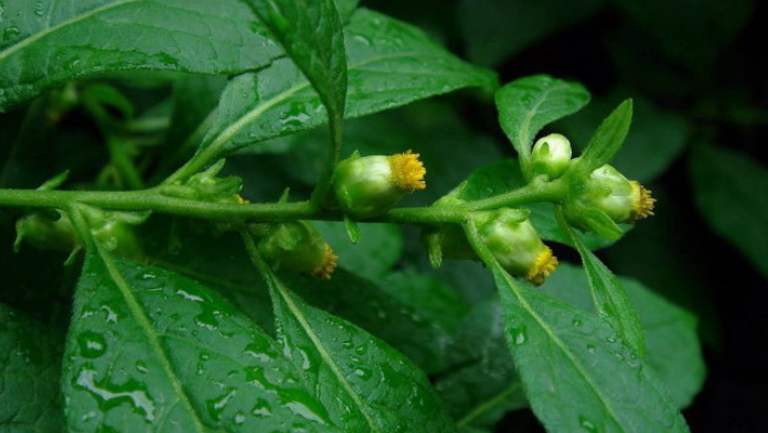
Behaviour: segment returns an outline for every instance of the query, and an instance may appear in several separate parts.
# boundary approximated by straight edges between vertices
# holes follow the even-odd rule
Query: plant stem
[[[309,201],[289,203],[269,203],[243,204],[209,202],[169,196],[162,193],[162,186],[138,191],[59,191],[0,189],[0,206],[35,208],[46,208],[69,209],[78,204],[84,204],[107,210],[138,211],[148,211],[211,220],[244,220],[270,222],[301,219],[322,220],[344,220],[342,213],[319,210]],[[512,207],[535,202],[561,200],[567,190],[567,184],[557,181],[548,183],[533,183],[517,190],[480,200],[467,202],[455,205],[401,208],[394,209],[382,216],[363,221],[414,224],[429,224],[464,223],[472,211]]]

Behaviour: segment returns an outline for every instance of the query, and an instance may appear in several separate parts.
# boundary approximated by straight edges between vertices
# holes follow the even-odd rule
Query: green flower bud
[[[271,266],[297,273],[306,273],[318,278],[329,279],[336,267],[338,258],[316,229],[306,222],[299,221],[274,225],[267,228],[263,238],[259,241],[258,248],[261,255]]]
[[[58,211],[53,211],[49,212],[41,212],[28,215],[16,221],[17,238],[14,246],[15,250],[19,250],[23,240],[39,249],[46,250],[71,251],[77,246],[77,238],[71,223],[67,215]]]
[[[473,215],[473,220],[477,224],[479,233],[483,241],[503,268],[512,275],[522,277],[537,285],[543,283],[544,279],[554,271],[558,263],[550,248],[545,245],[528,219],[529,212],[509,209],[501,209],[494,211],[478,212]],[[478,259],[460,227],[455,225],[446,225],[436,232],[430,233],[428,241],[435,243],[439,241],[441,253],[445,258],[460,259]]]
[[[550,181],[558,178],[564,173],[570,162],[572,155],[572,150],[570,142],[564,135],[554,133],[540,139],[534,145],[531,158],[534,173],[538,175],[546,175]]]
[[[581,185],[577,185],[575,189],[564,202],[564,214],[571,224],[582,229],[590,229],[605,237],[617,238],[610,233],[617,230],[606,227],[612,223],[625,223],[634,222],[652,215],[655,201],[651,196],[651,192],[635,181],[627,180],[623,175],[610,165],[605,165],[593,171],[587,179]]]
[[[426,185],[423,179],[426,172],[422,162],[418,160],[419,155],[410,151],[390,156],[374,156],[362,157],[355,155],[339,163],[334,174],[334,185],[335,196],[338,204],[345,213],[359,219],[368,218],[386,213],[390,209],[405,195],[416,190],[424,189]]]
[[[478,228],[480,235],[501,266],[512,275],[520,276],[537,285],[542,284],[545,278],[554,271],[558,263],[550,248],[545,245],[526,215],[518,211],[507,209],[502,209],[490,212],[480,218]]]
[[[104,211],[93,208],[82,208],[83,212],[95,241],[104,248],[119,255],[136,260],[143,260],[145,256],[143,248],[132,227],[142,223],[149,217],[149,212],[116,212]]]

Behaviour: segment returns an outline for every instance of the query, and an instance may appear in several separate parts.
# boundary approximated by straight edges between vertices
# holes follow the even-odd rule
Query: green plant
[[[7,0],[0,8],[5,17],[0,55],[0,109],[6,110],[15,141],[2,180],[0,204],[18,228],[17,246],[29,261],[64,262],[46,275],[2,283],[16,307],[29,303],[41,322],[10,306],[0,306],[2,427],[41,431],[473,432],[490,430],[505,412],[529,406],[549,431],[688,431],[679,410],[694,396],[703,370],[693,318],[639,284],[616,277],[592,251],[609,246],[653,210],[650,193],[609,166],[631,127],[633,104],[628,99],[607,115],[576,159],[569,148],[554,157],[555,142],[533,146],[543,128],[584,108],[591,96],[581,84],[539,74],[498,86],[495,73],[459,60],[416,28],[346,0],[207,1],[199,0],[95,1],[65,9],[56,1]],[[500,157],[492,146],[462,149],[463,126],[450,122],[427,125],[457,142],[431,147],[397,138],[399,121],[369,120],[344,133],[344,120],[365,116],[459,89],[470,89],[469,97],[486,101],[494,94],[500,125],[518,155]],[[421,265],[428,254],[431,264],[492,274],[499,294],[472,305]],[[21,163],[26,144],[36,134],[44,134],[43,149],[63,149],[61,157],[28,167]],[[564,264],[552,274],[556,261],[541,239],[574,247],[584,268]],[[416,226],[424,240],[424,252],[403,261],[402,225]],[[366,177],[372,169],[399,172],[389,153],[411,169],[407,184]],[[417,106],[407,115],[428,123],[439,106]],[[460,169],[475,151],[485,166],[464,174]],[[420,200],[423,171],[409,148],[424,155],[427,188]],[[26,252],[25,239],[36,247],[66,252]],[[469,264],[443,263],[443,257],[477,260]],[[677,341],[686,347],[673,358],[667,352]],[[392,206],[411,197],[422,205]],[[63,349],[55,331],[67,329]],[[382,134],[383,146],[364,134]],[[680,375],[680,363],[691,366],[689,375]],[[240,168],[224,167],[224,156]]]

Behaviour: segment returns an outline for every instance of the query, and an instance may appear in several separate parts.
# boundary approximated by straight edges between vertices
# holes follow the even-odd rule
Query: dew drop
[[[235,389],[229,389],[225,394],[214,399],[207,401],[207,408],[210,415],[217,421],[221,419],[222,414],[226,408],[229,402],[237,393]]]
[[[572,320],[572,324],[574,327],[578,327],[582,326],[583,323],[581,319],[577,317],[576,317]]]
[[[79,387],[88,391],[99,400],[99,406],[102,411],[106,411],[126,403],[130,404],[135,411],[142,414],[147,421],[155,421],[155,405],[141,384],[131,381],[121,385],[107,385],[103,383],[97,383],[96,379],[97,371],[83,368],[79,373],[75,383]]]
[[[579,423],[582,428],[585,432],[591,433],[595,433],[599,432],[599,430],[595,425],[595,424],[585,417],[583,416],[579,416]]]
[[[526,328],[524,325],[519,328],[515,328],[511,330],[511,338],[513,343],[517,345],[521,345],[525,343],[527,339]]]
[[[300,416],[308,420],[317,422],[325,425],[325,421],[315,412],[302,402],[295,400],[286,403],[285,406],[290,410],[296,415]]]
[[[268,417],[272,415],[272,412],[269,406],[268,402],[262,399],[257,399],[255,404],[251,411],[252,414],[258,417]]]
[[[594,345],[588,344],[586,347],[588,352],[591,354],[594,354],[596,351],[596,349]]]
[[[107,348],[106,341],[102,335],[91,331],[84,331],[78,338],[78,342],[80,349],[81,355],[87,358],[97,358],[104,354]]]

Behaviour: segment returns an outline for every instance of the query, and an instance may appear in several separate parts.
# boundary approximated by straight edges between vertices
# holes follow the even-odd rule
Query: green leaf
[[[768,197],[765,193],[768,189],[768,169],[747,155],[720,147],[710,146],[702,146],[694,152],[690,162],[690,171],[695,189],[696,202],[701,213],[712,229],[739,250],[765,278],[768,278],[768,233],[765,229],[768,224]]]
[[[360,276],[373,280],[387,273],[398,261],[402,253],[402,233],[399,227],[393,224],[363,224],[359,226],[361,233],[360,241],[355,244],[351,242],[343,223],[321,222],[313,222],[313,226],[317,228],[339,257],[338,265]]]
[[[406,356],[428,374],[439,371],[446,365],[445,354],[446,348],[451,340],[450,326],[443,321],[431,320],[430,312],[415,306],[371,282],[348,272],[338,269],[330,280],[321,280],[285,274],[281,276],[285,282],[305,300],[314,306],[350,322],[381,339]]]
[[[641,326],[640,319],[625,290],[617,278],[586,246],[574,229],[569,229],[571,238],[577,249],[582,260],[584,268],[588,277],[590,291],[595,308],[599,316],[614,327],[628,345],[638,356],[643,357],[645,353],[645,337]]]
[[[537,133],[548,124],[578,111],[590,101],[590,94],[581,84],[558,79],[545,75],[537,75],[518,79],[504,86],[496,92],[495,99],[501,127],[520,156],[525,162],[529,157],[533,140]]]
[[[664,383],[677,407],[683,408],[689,405],[703,384],[706,374],[706,370],[697,334],[697,319],[685,310],[666,300],[635,280],[620,277],[619,281],[625,287],[630,298],[637,309],[646,338],[647,346],[645,361]],[[539,290],[560,299],[586,311],[594,312],[594,306],[588,291],[588,281],[584,269],[564,262]]]
[[[61,356],[61,343],[52,337],[51,332],[36,321],[0,303],[0,432],[51,433],[62,431],[63,421],[60,405],[59,385]]]
[[[626,347],[607,324],[594,316],[575,309],[555,299],[537,292],[515,281],[496,263],[491,263],[497,282],[505,317],[509,346],[533,411],[549,431],[556,432],[590,431],[611,432],[646,431],[689,432],[686,423],[653,373],[633,352]]]
[[[219,293],[236,306],[261,328],[274,334],[274,317],[267,287],[252,266],[240,238],[232,233],[218,234],[203,232],[195,225],[179,222],[172,224],[155,217],[141,227],[146,251],[151,263],[200,282]],[[407,356],[423,369],[430,372],[437,371],[445,365],[444,350],[451,337],[444,327],[430,320],[429,315],[388,293],[373,283],[342,269],[337,269],[331,280],[323,280],[286,274],[282,276],[299,295],[315,306],[351,322],[382,339]]]
[[[582,173],[589,173],[605,164],[610,163],[623,144],[628,133],[632,120],[632,100],[628,99],[621,103],[600,125],[590,140],[584,152],[581,157],[574,165],[575,172]]]
[[[64,369],[63,387],[66,398],[66,411],[70,429],[74,431],[150,431],[154,432],[275,431],[284,429],[289,422],[294,429],[327,432],[324,409],[304,388],[295,369],[283,356],[273,340],[215,293],[195,282],[160,269],[112,258],[99,246],[96,251],[89,251],[75,297],[72,325],[68,337]]]
[[[439,376],[435,385],[446,403],[458,426],[463,429],[470,427],[492,428],[507,412],[527,406],[527,401],[513,362],[506,344],[503,314],[496,297],[476,305],[456,336],[453,349],[456,360],[456,367]]]
[[[413,101],[471,86],[491,87],[495,85],[495,74],[463,62],[433,42],[420,30],[372,11],[359,9],[353,15],[345,31],[347,53],[349,60],[349,83],[345,117],[358,117],[407,104]],[[327,118],[319,98],[297,68],[286,58],[274,62],[270,67],[255,74],[248,74],[235,78],[229,83],[221,100],[215,123],[201,148],[215,147],[224,152],[231,152],[247,145],[282,135],[315,127],[326,122]]]
[[[540,0],[536,1],[516,0],[462,0],[459,4],[457,14],[463,38],[466,44],[469,58],[475,63],[492,67],[500,64],[511,56],[542,39],[564,28],[586,19],[598,12],[605,4],[605,0]]]
[[[647,100],[634,98],[633,103],[634,119],[624,144],[610,164],[628,178],[644,182],[656,179],[678,158],[684,149],[688,135],[688,126],[684,118],[676,112],[663,110],[654,106]],[[594,101],[576,117],[569,117],[561,120],[554,126],[569,138],[575,149],[583,151],[590,137],[599,125],[605,112],[618,102],[615,95]]]
[[[329,114],[332,129],[340,129],[344,111],[347,83],[347,63],[342,25],[334,0],[295,1],[291,0],[245,0],[280,42],[291,59],[298,67],[320,97]]]
[[[278,326],[278,336],[286,354],[301,368],[305,382],[315,391],[316,397],[328,403],[330,415],[336,424],[344,426],[346,431],[365,432],[453,432],[455,428],[436,392],[423,373],[406,358],[380,340],[342,319],[307,305],[284,285],[272,272],[265,268],[267,280],[273,300]]]
[[[469,306],[452,287],[438,279],[425,274],[410,272],[395,272],[384,277],[380,284],[382,290],[413,309],[428,321],[451,333],[455,332],[469,312]]]
[[[461,184],[449,194],[453,197],[466,201],[477,200],[508,192],[526,185],[516,160],[512,159],[504,159],[475,171]],[[574,246],[568,234],[564,232],[557,222],[554,213],[554,205],[549,203],[538,203],[518,207],[522,209],[527,209],[531,210],[530,219],[539,234],[543,239],[569,245]],[[591,249],[599,249],[611,245],[612,241],[601,238],[591,233],[584,233],[584,242]],[[621,225],[621,229],[625,232],[631,229],[631,225]]]
[[[132,70],[154,70],[217,74],[240,73],[262,67],[281,54],[280,48],[268,37],[262,24],[254,21],[246,6],[235,0],[211,2],[207,0],[91,0],[73,3],[57,0],[26,1],[15,0],[4,2],[4,19],[0,24],[0,32],[3,36],[0,46],[0,111],[32,98],[45,89],[71,80],[108,72]]]

